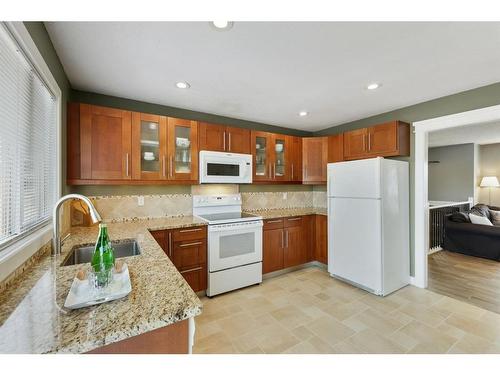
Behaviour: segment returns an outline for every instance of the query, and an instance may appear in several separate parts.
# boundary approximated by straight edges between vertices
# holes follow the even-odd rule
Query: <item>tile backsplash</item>
[[[126,196],[111,196],[91,197],[93,203],[103,219],[106,221],[116,221],[173,216],[183,216],[192,214],[192,194],[169,194],[167,195],[144,195],[144,204],[140,207],[138,203],[139,196],[134,195]]]
[[[288,192],[263,192],[241,193],[242,197],[243,209],[248,211],[257,210],[272,209],[295,208],[313,207],[313,191],[290,191]]]
[[[144,195],[144,204],[140,207],[138,203],[140,196],[136,195],[114,196],[105,196],[91,197],[96,208],[105,221],[119,221],[160,217],[171,216],[183,216],[192,214],[192,194],[167,194],[165,195]],[[241,192],[242,198],[243,210],[251,211],[256,210],[313,207],[318,207],[322,208],[326,207],[326,192],[318,191],[285,191],[281,192]],[[224,191],[224,193],[234,193],[238,191]],[[192,193],[200,194],[197,190]]]

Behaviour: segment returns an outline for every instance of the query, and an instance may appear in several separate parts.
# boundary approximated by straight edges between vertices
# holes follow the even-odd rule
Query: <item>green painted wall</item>
[[[227,117],[194,111],[157,104],[144,102],[106,95],[75,90],[71,90],[71,101],[113,107],[133,111],[184,118],[193,120],[209,122],[245,128],[299,136],[312,136],[311,132],[302,131],[293,129]]]
[[[476,109],[500,104],[500,82],[490,85],[470,90],[403,108],[347,123],[330,127],[314,133],[315,136],[335,134],[397,119],[410,123],[418,121]],[[412,131],[411,136],[411,156],[402,160],[408,160],[410,165],[410,208],[411,262],[411,275],[414,275],[414,199],[414,180],[415,176],[414,165],[414,135]]]
[[[64,195],[69,190],[66,184],[66,104],[69,99],[71,87],[65,72],[43,23],[44,22],[24,22],[24,24],[42,56],[47,64],[51,72],[58,84],[62,92],[62,127],[61,131],[62,147],[61,167],[62,169],[61,190]]]

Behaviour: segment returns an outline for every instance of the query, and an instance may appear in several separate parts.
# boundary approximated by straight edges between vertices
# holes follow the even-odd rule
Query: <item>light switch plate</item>
[[[144,206],[144,196],[138,196],[138,206]]]

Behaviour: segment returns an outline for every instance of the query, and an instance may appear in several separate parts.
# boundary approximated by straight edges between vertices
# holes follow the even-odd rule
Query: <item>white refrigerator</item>
[[[379,158],[333,163],[328,163],[328,270],[331,276],[338,278],[375,294],[385,296],[408,284],[409,278],[409,172],[408,162]]]

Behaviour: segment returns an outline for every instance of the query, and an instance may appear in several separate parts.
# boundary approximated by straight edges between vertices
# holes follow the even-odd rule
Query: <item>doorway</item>
[[[415,260],[415,274],[413,278],[413,284],[424,289],[428,287],[428,280],[429,264],[428,260],[429,242],[429,197],[428,193],[429,159],[429,133],[431,132],[468,126],[473,126],[477,124],[483,124],[500,123],[500,105],[460,113],[417,122],[413,124],[415,135],[415,171],[414,220],[415,235],[414,238]],[[459,261],[456,258],[452,261]]]

